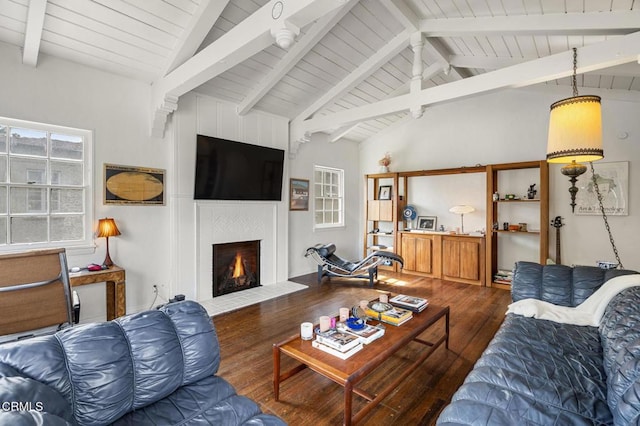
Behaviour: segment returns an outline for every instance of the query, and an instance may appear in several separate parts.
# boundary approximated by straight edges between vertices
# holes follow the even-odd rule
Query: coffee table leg
[[[344,420],[343,424],[346,426],[350,426],[352,423],[352,403],[353,389],[353,385],[348,379],[344,386]]]
[[[279,393],[280,371],[280,351],[278,345],[273,345],[273,375],[274,397],[275,401],[279,401]]]

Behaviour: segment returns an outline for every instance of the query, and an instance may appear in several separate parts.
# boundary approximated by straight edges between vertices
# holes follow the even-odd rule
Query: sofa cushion
[[[463,384],[453,396],[452,403],[441,414],[437,424],[457,423],[462,424],[475,424],[476,418],[487,420],[488,424],[510,425],[515,424],[606,424],[612,422],[606,399],[606,377],[602,365],[602,353],[598,329],[594,327],[580,327],[508,314],[501,327]]]
[[[166,398],[147,406],[129,413],[113,424],[118,426],[150,424],[185,425],[238,425],[261,413],[260,409],[256,403],[245,397],[237,395],[233,387],[219,376],[210,376],[195,383],[181,387]]]
[[[623,291],[610,302],[606,310],[599,328],[603,349],[603,365],[608,378],[608,402],[616,424],[637,424],[640,420],[640,287],[635,287]]]

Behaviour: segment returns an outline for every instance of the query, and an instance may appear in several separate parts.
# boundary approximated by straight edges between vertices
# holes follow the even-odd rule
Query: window
[[[63,246],[67,248],[88,245],[92,242],[91,214],[92,196],[90,161],[92,136],[90,131],[9,119],[0,117],[0,250],[8,248],[12,250]]]
[[[320,166],[314,166],[314,192],[315,196],[314,209],[315,217],[314,222],[316,228],[326,228],[344,226],[344,201],[343,197],[344,189],[344,170],[331,168]]]

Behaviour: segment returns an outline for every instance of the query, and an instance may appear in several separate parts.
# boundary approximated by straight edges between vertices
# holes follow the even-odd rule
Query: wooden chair
[[[48,249],[0,255],[0,336],[15,335],[19,338],[21,333],[32,335],[49,327],[55,326],[59,329],[73,324],[73,302],[66,257],[65,249]]]

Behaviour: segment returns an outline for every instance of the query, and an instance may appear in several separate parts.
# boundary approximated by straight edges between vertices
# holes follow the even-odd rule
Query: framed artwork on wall
[[[290,206],[289,210],[294,211],[309,211],[309,180],[304,179],[290,178]]]
[[[629,161],[603,163],[599,162],[593,162],[594,171],[598,188],[602,196],[603,205],[606,215],[628,215],[629,195]],[[579,189],[576,195],[576,202],[575,213],[579,215],[601,215],[601,212],[590,168],[588,168],[587,172],[578,177],[576,185]]]
[[[437,216],[418,216],[418,219],[417,224],[418,224],[417,228],[421,230],[431,231],[435,231],[436,229]]]
[[[104,163],[104,204],[135,205],[165,205],[164,191],[165,169],[159,169],[139,167],[108,164]]]

